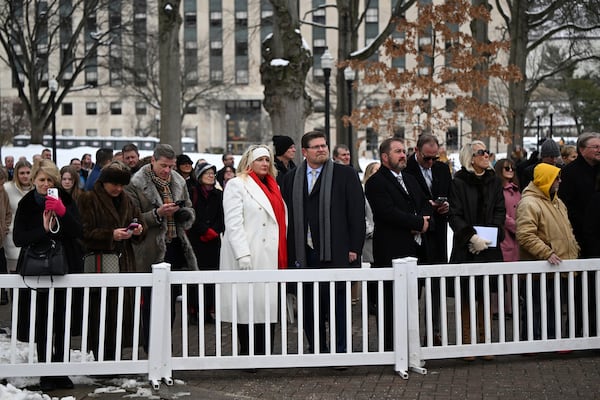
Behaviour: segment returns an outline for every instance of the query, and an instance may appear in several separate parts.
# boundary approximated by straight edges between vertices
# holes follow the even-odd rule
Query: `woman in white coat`
[[[279,189],[275,180],[276,172],[271,151],[266,145],[255,145],[248,148],[243,155],[239,163],[237,176],[229,181],[224,191],[223,202],[225,228],[220,257],[220,270],[271,270],[287,268],[287,247],[286,242],[287,210]],[[239,355],[249,355],[249,323],[254,322],[254,354],[265,354],[265,324],[270,323],[270,333],[273,338],[274,325],[277,321],[277,284],[269,284],[253,284],[253,302],[250,304],[249,284],[236,284],[236,317],[234,321],[232,298],[232,285],[224,285],[222,292],[222,320],[228,322],[237,323],[238,338],[240,344]],[[269,304],[265,303],[268,291]],[[250,307],[252,307],[252,318],[250,318]],[[269,311],[267,321],[266,307]]]

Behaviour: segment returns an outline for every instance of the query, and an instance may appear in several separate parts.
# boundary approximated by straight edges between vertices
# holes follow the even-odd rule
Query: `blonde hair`
[[[47,159],[42,159],[35,162],[31,171],[31,182],[34,182],[39,172],[42,172],[48,176],[53,182],[56,187],[60,186],[61,176],[59,170],[55,164],[51,160]]]
[[[263,148],[267,150],[269,155],[269,169],[268,174],[275,178],[277,174],[277,171],[274,164],[274,159],[273,154],[271,150],[268,146],[264,145],[250,145],[243,154],[238,165],[237,170],[237,176],[247,176],[251,168],[251,163],[254,161],[251,159],[253,151],[259,148]]]
[[[460,151],[459,156],[460,165],[470,172],[475,172],[475,171],[472,165],[473,161],[474,146],[479,145],[484,147],[484,149],[487,149],[485,143],[479,140],[475,140],[465,144]],[[487,169],[492,169],[491,162]]]
[[[376,161],[370,163],[366,166],[364,174],[362,183],[365,184],[370,177],[375,173],[375,168],[376,166],[380,166],[380,162]]]

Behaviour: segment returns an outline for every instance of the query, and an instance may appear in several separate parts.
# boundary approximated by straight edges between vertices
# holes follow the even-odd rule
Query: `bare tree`
[[[291,137],[298,143],[304,131],[305,119],[312,109],[312,102],[305,89],[305,83],[307,74],[312,65],[312,55],[310,50],[304,43],[299,31],[298,0],[270,0],[273,7],[273,34],[266,38],[263,44],[263,62],[260,69],[262,82],[264,86],[264,106],[271,118],[273,133],[284,132]],[[300,159],[299,151],[296,158]]]
[[[17,98],[2,98],[0,104],[0,148],[8,144],[12,143],[14,136],[28,132],[30,128],[29,120],[25,114],[21,101]]]
[[[599,18],[600,2],[596,0],[548,0],[544,1],[514,0],[506,1],[495,0],[495,6],[500,13],[504,21],[505,33],[510,41],[509,63],[518,67],[523,75],[524,79],[509,83],[509,127],[514,145],[522,145],[527,108],[533,92],[548,79],[584,61],[594,59],[598,57],[586,36],[600,28]],[[541,65],[536,76],[529,75],[528,60],[533,52],[540,51],[551,41],[563,42],[561,61],[550,68]]]
[[[17,92],[31,126],[31,143],[42,144],[43,135],[56,111],[67,94],[73,89],[80,74],[88,67],[93,66],[103,55],[99,48],[110,43],[111,32],[108,21],[108,13],[104,12],[110,2],[106,0],[56,0],[48,1],[28,0],[7,1],[0,9],[0,42],[4,50],[0,59],[10,67]],[[55,78],[60,84],[58,91],[53,94],[48,87],[48,81]]]

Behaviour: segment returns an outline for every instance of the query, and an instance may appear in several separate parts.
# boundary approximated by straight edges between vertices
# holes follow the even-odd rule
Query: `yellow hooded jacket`
[[[580,248],[574,236],[568,216],[566,207],[556,194],[551,198],[549,191],[552,185],[560,173],[560,169],[550,164],[540,163],[534,168],[534,179],[524,190],[520,201],[517,207],[516,235],[520,248],[520,260],[546,260],[554,253],[562,259],[574,259],[578,258]]]

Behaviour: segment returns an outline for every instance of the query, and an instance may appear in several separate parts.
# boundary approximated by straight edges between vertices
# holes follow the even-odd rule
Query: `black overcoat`
[[[433,177],[431,191],[429,190],[418,163],[414,156],[410,156],[407,162],[407,166],[403,172],[413,175],[416,179],[427,199],[435,201],[438,197],[448,197],[452,178],[448,165],[440,161],[436,161],[431,165],[432,179]],[[448,214],[440,214],[434,211],[432,217],[434,221],[434,225],[425,235],[427,238],[429,248],[427,262],[432,263],[448,263],[447,240]]]
[[[424,222],[423,215],[432,215],[432,208],[416,180],[412,175],[402,172],[404,182],[409,192],[404,191],[396,178],[389,169],[382,165],[377,172],[368,179],[365,185],[366,196],[373,212],[374,227],[373,238],[373,247],[374,265],[380,267],[391,267],[393,259],[410,256],[414,257],[423,256],[417,252],[417,245],[414,239],[413,231],[422,231]],[[427,237],[422,235],[422,247],[427,250]]]
[[[450,188],[449,201],[450,205],[449,218],[449,223],[454,232],[452,252],[450,262],[455,263],[486,262],[503,261],[500,243],[504,238],[505,207],[502,183],[500,179],[495,175],[494,171],[489,169],[484,172],[483,176],[479,177],[463,168],[456,173]],[[468,247],[469,241],[476,232],[474,226],[498,227],[497,246],[489,248],[476,255],[469,252]]]
[[[321,261],[317,267],[322,268],[349,267],[359,266],[366,231],[365,216],[365,201],[362,186],[354,169],[343,165],[333,163],[331,206],[331,234],[332,260],[328,262]],[[283,177],[281,190],[288,209],[288,234],[287,238],[288,250],[288,263],[291,269],[296,267],[296,259],[294,227],[293,188],[296,169],[290,171]],[[318,221],[318,213],[319,193],[321,186],[321,176],[320,174],[309,196],[308,192],[306,175],[302,178],[303,194],[304,216],[306,220]],[[319,224],[311,223],[311,233],[314,238],[319,238]],[[349,252],[354,252],[358,255],[358,259],[350,265],[348,261]],[[315,250],[319,251],[319,241],[315,240]],[[305,238],[306,236],[307,224],[305,223]]]
[[[221,244],[221,240],[220,236],[213,240],[208,242],[204,242],[200,240],[200,236],[204,235],[210,227],[221,235],[224,231],[223,191],[215,188],[207,192],[206,198],[203,194],[200,185],[197,185],[193,194],[190,195],[196,215],[194,223],[187,232],[188,237],[196,256],[199,270],[218,270]]]
[[[67,192],[59,188],[59,196],[66,208],[66,214],[62,217],[57,217],[61,227],[57,233],[46,232],[43,226],[43,217],[44,205],[37,202],[35,197],[36,193],[35,189],[27,193],[19,202],[15,217],[13,236],[15,245],[21,249],[17,265],[18,272],[22,264],[23,256],[26,247],[32,244],[52,240],[61,242],[68,262],[68,273],[79,273],[83,272],[82,250],[79,239],[82,235],[82,225],[76,204]],[[31,289],[20,291],[19,304],[19,314],[17,334],[17,339],[26,342],[29,340],[30,300]],[[35,342],[46,341],[46,328],[48,316],[48,292],[38,291],[36,309],[36,321]],[[64,328],[65,319],[65,311],[64,290],[56,290],[54,310],[54,325],[57,329]],[[73,322],[79,321],[79,326],[72,324],[72,332],[80,329],[81,304],[74,298],[72,313]],[[58,337],[54,340],[64,340]]]
[[[561,171],[561,181],[558,192],[558,195],[565,204],[567,208],[568,216],[572,226],[575,237],[581,246],[581,258],[590,258],[599,252],[594,244],[585,234],[585,225],[590,217],[588,210],[590,207],[597,208],[598,204],[591,201],[596,190],[596,180],[600,170],[600,165],[591,166],[581,155],[564,167]]]

